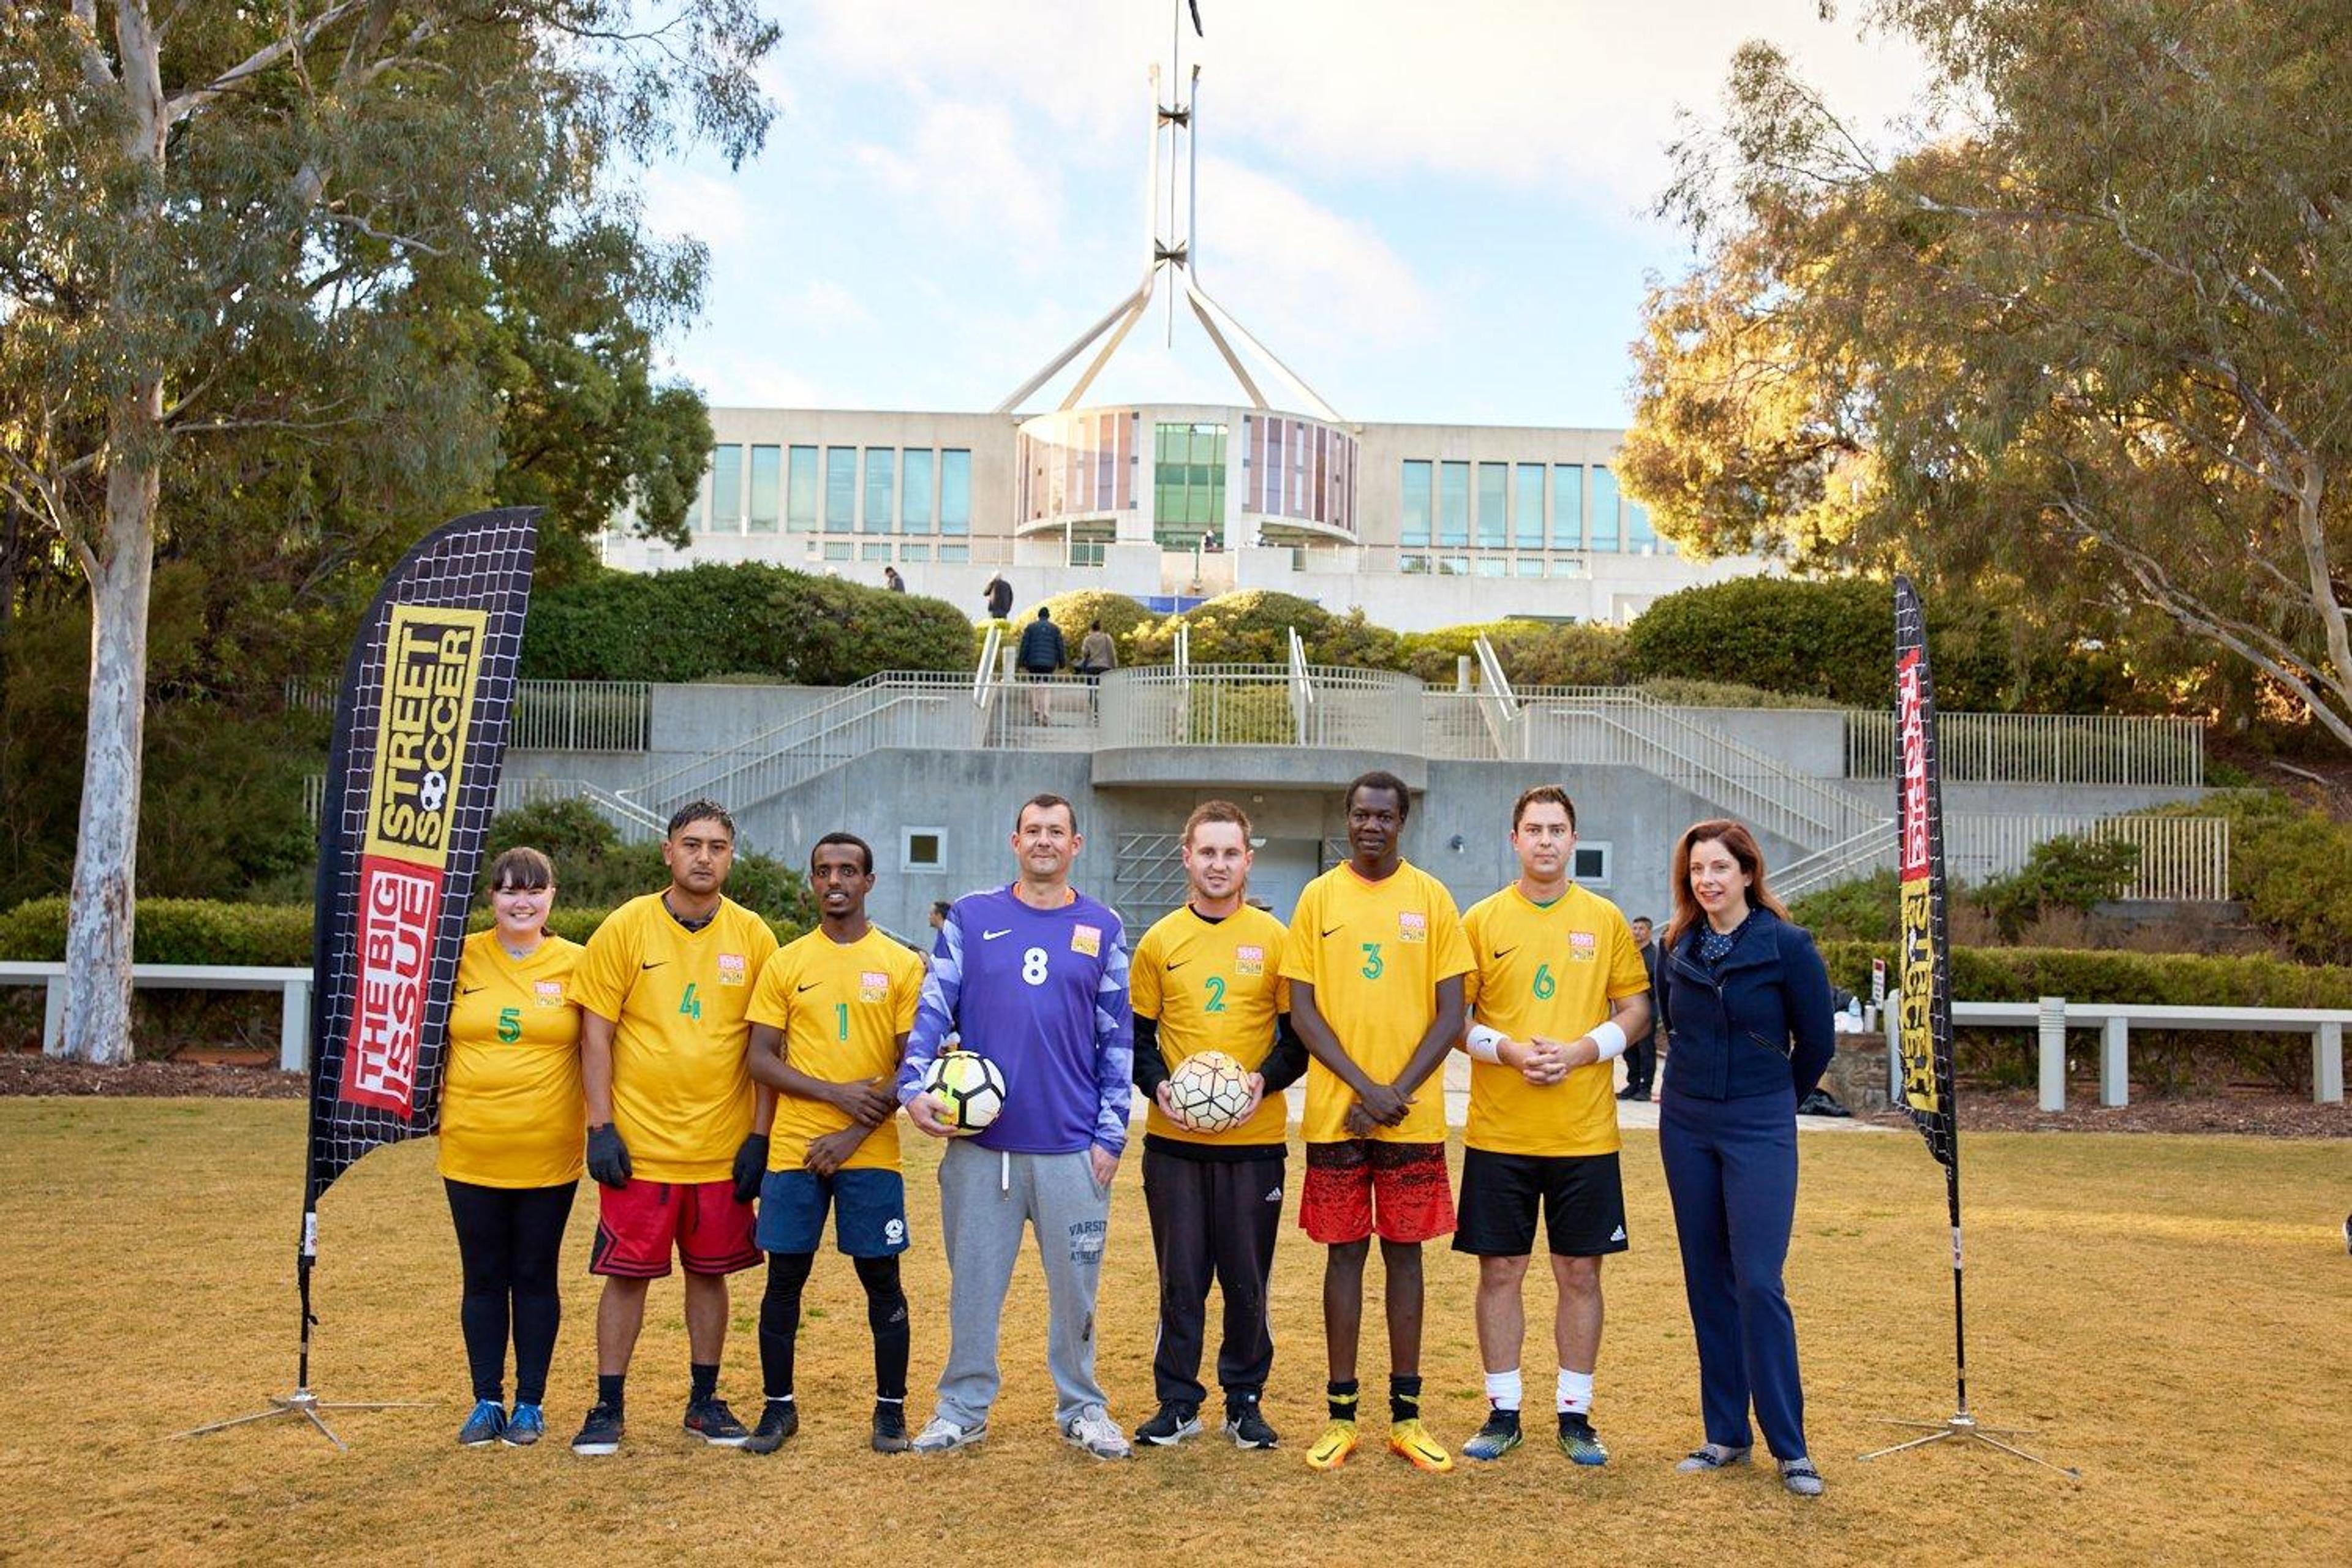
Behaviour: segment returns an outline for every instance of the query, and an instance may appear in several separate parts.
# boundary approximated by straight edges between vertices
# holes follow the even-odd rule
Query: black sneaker
[[[906,1429],[903,1403],[877,1401],[872,1419],[871,1447],[877,1453],[893,1453],[908,1451],[911,1446],[911,1440]]]
[[[682,1424],[686,1432],[715,1446],[742,1447],[751,1434],[734,1415],[724,1399],[715,1398],[688,1404]]]
[[[1522,1444],[1523,1435],[1518,1411],[1493,1408],[1480,1429],[1462,1445],[1464,1458],[1485,1462],[1497,1461]]]
[[[573,1452],[585,1456],[609,1456],[616,1453],[624,1433],[623,1413],[619,1407],[600,1403],[589,1410],[583,1427],[571,1445]]]
[[[1197,1413],[1197,1405],[1181,1402],[1169,1402],[1161,1405],[1158,1412],[1136,1429],[1135,1436],[1138,1441],[1156,1446],[1173,1447],[1187,1437],[1199,1435],[1202,1430]]]
[[[762,1454],[773,1453],[798,1431],[799,1418],[796,1402],[771,1400],[765,1403],[758,1425],[748,1438],[738,1439],[745,1452]],[[693,1415],[688,1413],[688,1430],[694,1431]]]
[[[1229,1399],[1223,1431],[1238,1447],[1247,1449],[1271,1449],[1278,1447],[1278,1436],[1264,1417],[1257,1398],[1252,1397]]]

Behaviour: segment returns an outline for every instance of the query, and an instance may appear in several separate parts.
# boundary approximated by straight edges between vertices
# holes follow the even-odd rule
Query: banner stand
[[[396,564],[361,623],[342,674],[321,811],[313,946],[304,1194],[298,1266],[299,1346],[294,1391],[268,1397],[267,1408],[178,1433],[188,1437],[282,1418],[304,1421],[341,1450],[349,1451],[325,1413],[429,1407],[433,1401],[324,1402],[310,1385],[318,1199],[344,1170],[374,1147],[436,1132],[447,1021],[475,874],[497,797],[535,555],[538,507],[470,513],[433,531]]]
[[[1962,1227],[1956,1090],[1953,1073],[1947,900],[1937,713],[1924,612],[1909,579],[1898,575],[1894,583],[1898,775],[1896,780],[1901,943],[1901,989],[1886,1016],[1890,1052],[1890,1098],[1907,1111],[1946,1175],[1951,1255],[1957,1412],[1940,1423],[1879,1417],[1880,1422],[1926,1434],[1857,1457],[1864,1461],[1948,1440],[1979,1444],[2079,1480],[2079,1469],[2059,1466],[2002,1439],[2031,1434],[2025,1429],[1981,1426],[1969,1410],[1967,1393]]]

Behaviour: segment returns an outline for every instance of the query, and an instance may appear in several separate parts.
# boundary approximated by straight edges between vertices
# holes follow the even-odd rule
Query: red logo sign
[[[442,884],[440,870],[371,856],[362,858],[356,953],[358,967],[352,1025],[344,1056],[340,1094],[343,1100],[387,1110],[405,1120],[412,1114],[421,1033]]]
[[[1921,652],[1913,648],[1905,652],[1898,668],[1898,711],[1902,776],[1900,852],[1900,876],[1905,880],[1927,878],[1930,873],[1930,844],[1928,816],[1928,787]]]

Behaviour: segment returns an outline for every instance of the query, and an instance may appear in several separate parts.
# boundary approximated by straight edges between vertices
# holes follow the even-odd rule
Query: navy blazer
[[[1816,1085],[1834,1053],[1832,1009],[1824,965],[1809,932],[1759,906],[1718,970],[1712,974],[1697,952],[1701,928],[1695,924],[1662,959],[1656,994],[1658,1021],[1670,1032],[1667,1086],[1672,1093],[1712,1100],[1740,1099],[1791,1089],[1801,1098]]]

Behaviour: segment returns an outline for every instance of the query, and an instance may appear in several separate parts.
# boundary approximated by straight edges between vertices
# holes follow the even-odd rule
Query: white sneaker
[[[911,1442],[911,1451],[918,1454],[939,1455],[981,1442],[987,1436],[987,1424],[984,1418],[971,1427],[961,1426],[942,1415],[934,1415]]]
[[[1132,1458],[1132,1448],[1127,1438],[1101,1406],[1087,1406],[1061,1426],[1065,1440],[1098,1458],[1110,1459]]]
[[[1686,1473],[1700,1473],[1718,1470],[1736,1465],[1745,1465],[1750,1462],[1752,1448],[1748,1446],[1734,1447],[1706,1443],[1675,1465],[1676,1471]]]

